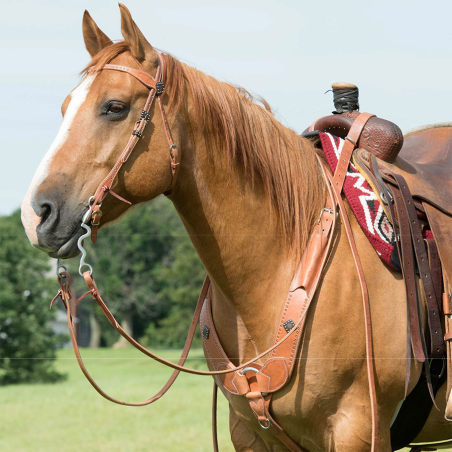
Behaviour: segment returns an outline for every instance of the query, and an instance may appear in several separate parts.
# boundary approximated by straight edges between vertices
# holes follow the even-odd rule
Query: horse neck
[[[171,198],[201,259],[207,270],[213,284],[212,306],[216,326],[220,336],[228,337],[231,356],[241,356],[245,353],[253,353],[258,349],[269,346],[272,338],[267,327],[276,326],[291,281],[298,264],[295,253],[290,250],[285,236],[281,234],[276,214],[273,209],[269,196],[257,178],[252,184],[242,169],[228,170],[226,162],[216,155],[216,150],[208,148],[202,136],[196,136],[192,143],[185,139],[180,173],[175,191]],[[253,338],[252,350],[245,350],[240,344],[240,337]],[[236,343],[230,340],[231,333],[239,339]],[[235,335],[231,328],[238,329]]]

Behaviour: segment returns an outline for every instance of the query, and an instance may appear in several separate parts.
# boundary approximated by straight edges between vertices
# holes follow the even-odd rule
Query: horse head
[[[114,44],[99,28],[86,10],[83,19],[83,33],[85,44],[92,60],[84,71],[81,83],[67,96],[62,105],[63,120],[59,132],[36,172],[22,205],[22,220],[27,234],[32,245],[48,253],[51,257],[68,258],[78,254],[77,241],[82,234],[81,221],[89,206],[89,200],[116,162],[124,149],[136,122],[150,93],[150,89],[134,77],[124,72],[113,70],[103,70],[106,64],[111,63],[139,70],[155,77],[159,62],[158,53],[148,42],[133,20],[127,8],[120,4],[121,18],[121,29],[124,40]],[[131,157],[124,163],[114,182],[114,191],[133,205],[152,199],[165,191],[172,182],[171,159],[162,119],[154,102],[149,112],[149,122]],[[104,202],[102,225],[115,220],[129,208],[129,205],[110,195]]]

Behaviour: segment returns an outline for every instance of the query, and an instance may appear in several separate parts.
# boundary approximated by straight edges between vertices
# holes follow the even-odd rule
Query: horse
[[[180,151],[177,182],[173,184],[164,119],[154,103],[149,112],[149,124],[133,152],[120,169],[114,187],[118,197],[110,196],[103,200],[101,228],[123,215],[131,205],[147,202],[165,193],[174,205],[211,280],[212,314],[218,336],[230,360],[238,366],[270,347],[289,287],[328,194],[314,143],[276,121],[268,104],[245,90],[217,80],[163,52],[157,52],[145,38],[126,7],[120,3],[122,40],[113,44],[85,10],[83,22],[84,43],[92,59],[83,72],[82,81],[62,103],[63,120],[57,136],[37,170],[22,204],[22,221],[31,244],[54,258],[65,259],[78,255],[77,243],[84,232],[80,225],[90,197],[118,159],[150,90],[126,72],[103,70],[106,64],[125,66],[155,75],[161,57],[165,64],[165,91],[160,99],[167,112],[172,135]],[[272,415],[295,443],[308,452],[350,452],[365,451],[386,452],[391,450],[390,425],[405,394],[406,307],[405,287],[401,274],[385,266],[351,214],[350,222],[366,278],[370,300],[378,418],[377,442],[373,444],[367,369],[364,321],[358,277],[341,216],[337,222],[332,250],[306,319],[299,353],[290,382],[275,394],[271,406]],[[245,398],[231,394],[218,384],[229,403],[231,440],[237,452],[288,451],[276,437],[258,424]],[[433,413],[420,436],[424,443],[452,439],[452,427]],[[412,360],[408,392],[413,389],[421,375],[421,363]],[[437,395],[437,404],[444,413],[444,387]],[[422,319],[426,324],[426,306],[422,299]]]

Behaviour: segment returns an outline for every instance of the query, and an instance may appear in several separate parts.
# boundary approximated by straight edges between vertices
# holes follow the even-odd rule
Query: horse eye
[[[107,108],[106,114],[118,114],[123,112],[124,110],[124,106],[118,103],[111,103]]]

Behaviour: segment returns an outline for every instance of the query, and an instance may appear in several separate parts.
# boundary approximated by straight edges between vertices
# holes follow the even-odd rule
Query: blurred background
[[[0,190],[0,451],[153,451],[212,450],[210,435],[210,406],[211,380],[184,375],[165,399],[148,408],[118,407],[100,398],[83,377],[71,352],[64,313],[59,305],[50,312],[47,306],[57,290],[53,263],[29,245],[20,222],[19,207],[34,172],[55,137],[61,121],[60,106],[67,94],[80,82],[79,72],[90,60],[83,43],[81,25],[83,12],[86,8],[110,39],[121,39],[117,2],[95,0],[63,2],[54,0],[8,2],[1,0],[0,39],[2,63],[0,67],[0,152],[2,157]],[[161,2],[130,0],[125,3],[150,43],[219,79],[239,85],[267,99],[280,121],[300,133],[314,120],[333,111],[332,93],[324,94],[335,81],[347,81],[359,85],[361,109],[397,123],[404,131],[425,124],[450,120],[451,24],[452,4],[446,0],[429,2],[393,0],[365,1],[268,1],[232,0],[224,2],[202,0]],[[161,348],[164,357],[178,359],[205,272],[171,204],[163,197],[131,211],[122,221],[101,232],[98,245],[89,249],[90,260],[96,267],[96,278],[109,306],[127,330],[146,345]],[[154,395],[170,373],[127,348],[87,297],[76,312],[78,341],[93,375],[112,395],[137,401]],[[227,406],[220,396],[220,449],[232,451],[227,429]],[[205,367],[198,337],[189,365]],[[76,277],[75,286],[77,297],[83,293],[82,284]],[[68,263],[75,275],[76,263]]]

